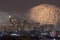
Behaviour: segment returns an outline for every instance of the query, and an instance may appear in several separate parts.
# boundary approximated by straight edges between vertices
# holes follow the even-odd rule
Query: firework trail
[[[56,25],[58,21],[59,17],[58,15],[60,12],[59,8],[58,8],[55,6],[47,4],[41,4],[39,5],[34,7],[29,10],[27,14],[29,22],[30,21],[32,21],[40,23],[41,25],[46,24],[52,24]]]

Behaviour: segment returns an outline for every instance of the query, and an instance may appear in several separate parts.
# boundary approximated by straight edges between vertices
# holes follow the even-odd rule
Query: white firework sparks
[[[39,5],[34,7],[29,10],[27,15],[29,20],[32,21],[34,21],[40,23],[41,25],[46,24],[52,24],[56,25],[58,21],[58,15],[60,12],[59,8],[58,8],[55,6],[47,4],[41,4]]]

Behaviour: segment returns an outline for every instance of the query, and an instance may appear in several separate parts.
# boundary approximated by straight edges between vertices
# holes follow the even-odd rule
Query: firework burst
[[[27,16],[28,16],[28,20],[32,21],[37,22],[43,25],[44,24],[52,24],[56,25],[58,21],[59,17],[58,15],[60,12],[59,8],[55,6],[47,4],[41,4],[39,5],[34,7],[29,10]]]

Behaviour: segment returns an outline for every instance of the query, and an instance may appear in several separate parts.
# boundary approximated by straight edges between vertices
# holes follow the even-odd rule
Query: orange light
[[[29,20],[32,21],[30,20],[40,23],[41,25],[46,24],[57,24],[58,20],[59,8],[56,7],[52,5],[46,4],[41,4],[39,5],[34,7],[29,10],[27,15]]]

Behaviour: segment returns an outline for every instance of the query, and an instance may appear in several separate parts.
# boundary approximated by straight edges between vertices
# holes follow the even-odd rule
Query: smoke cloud
[[[0,24],[6,24],[8,22],[9,12],[4,12],[0,11]]]

